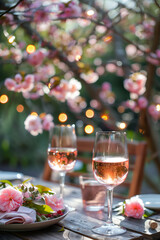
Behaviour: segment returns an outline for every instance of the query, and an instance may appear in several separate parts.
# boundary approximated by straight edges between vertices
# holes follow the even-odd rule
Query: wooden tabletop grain
[[[57,224],[51,226],[37,231],[19,232],[10,232],[0,231],[0,240],[62,240],[66,239],[73,240],[88,240],[92,239],[99,240],[139,240],[160,239],[160,213],[158,213],[149,218],[143,219],[139,219],[126,218],[123,216],[113,216],[113,220],[115,224],[125,227],[127,229],[126,233],[118,236],[108,237],[98,235],[92,232],[92,227],[100,225],[106,220],[107,213],[103,211],[93,212],[87,212],[84,210],[82,205],[81,190],[78,188],[70,186],[65,186],[65,204],[70,207],[70,211],[66,217]],[[59,186],[54,183],[42,181],[41,179],[33,179],[33,184],[41,184],[50,187],[54,188],[57,193],[59,190]],[[158,224],[157,228],[153,230],[150,227],[149,222],[151,219],[155,220]],[[122,200],[114,198],[115,203]]]

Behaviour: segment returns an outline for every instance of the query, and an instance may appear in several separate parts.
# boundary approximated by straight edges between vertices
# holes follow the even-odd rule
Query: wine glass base
[[[99,227],[94,227],[92,230],[94,233],[107,236],[111,236],[123,234],[126,232],[126,231],[127,230],[122,227],[120,227],[112,223],[104,225],[103,225]]]

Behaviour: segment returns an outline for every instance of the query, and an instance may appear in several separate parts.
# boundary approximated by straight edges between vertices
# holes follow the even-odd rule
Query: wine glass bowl
[[[108,219],[106,224],[100,227],[93,228],[93,231],[99,234],[111,236],[121,234],[125,232],[125,229],[119,227],[113,224],[112,219],[112,210],[113,188],[125,181],[128,173],[129,165],[127,146],[126,138],[126,134],[124,132],[112,131],[101,132],[96,132],[95,142],[93,152],[92,167],[94,176],[98,182],[106,186],[107,191],[108,211]]]
[[[60,187],[60,195],[63,199],[64,185],[64,181],[66,172],[72,170],[74,167],[76,161],[77,153],[76,140],[75,125],[55,125],[50,131],[49,139],[48,154],[48,163],[51,169],[59,172],[61,178]]]

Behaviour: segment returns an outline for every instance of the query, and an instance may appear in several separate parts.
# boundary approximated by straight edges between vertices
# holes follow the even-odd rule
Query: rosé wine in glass
[[[75,126],[74,124],[72,125],[56,125],[52,128],[51,129],[49,135],[48,158],[48,163],[51,169],[59,172],[60,178],[60,197],[63,198],[64,188],[65,178],[66,172],[72,170],[74,167],[76,161],[77,153],[77,140],[75,130]]]
[[[128,172],[129,164],[129,160],[123,157],[114,157],[110,156],[112,157],[97,157],[93,158],[93,163],[92,161],[93,167],[92,165],[93,169],[95,178],[102,184],[104,184],[109,187],[114,187],[122,183],[126,179]]]
[[[76,161],[77,151],[77,149],[75,148],[48,148],[48,162],[51,169],[58,171],[69,171],[73,169]]]
[[[108,215],[107,223],[99,227],[95,227],[91,230],[95,233],[108,236],[112,236],[122,234],[127,231],[123,228],[114,224],[112,220],[112,212],[113,192],[113,188],[125,181],[128,173],[129,163],[127,147],[126,133],[119,131],[100,131],[96,133],[95,142],[93,150],[92,167],[93,173],[96,180],[101,184],[106,187],[107,191]]]

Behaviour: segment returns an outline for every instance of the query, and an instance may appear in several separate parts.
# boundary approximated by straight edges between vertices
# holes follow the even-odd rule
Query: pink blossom
[[[98,74],[94,72],[90,71],[92,72],[88,72],[86,75],[86,73],[82,73],[81,76],[88,84],[95,83],[99,78]]]
[[[43,50],[41,49],[38,50],[33,53],[29,55],[28,60],[29,63],[34,66],[38,66],[41,65],[45,57],[45,54]]]
[[[141,109],[142,109],[147,107],[148,103],[147,99],[144,97],[140,97],[138,100],[138,105],[140,108]]]
[[[107,91],[111,91],[111,84],[108,82],[104,82],[102,85],[102,90]]]
[[[0,210],[4,212],[10,212],[14,210],[16,210],[22,205],[23,201],[23,196],[21,192],[17,190],[12,187],[7,187],[0,190]]]
[[[46,114],[48,115],[45,115],[43,119],[42,118],[43,122],[42,125],[44,130],[50,131],[49,130],[54,126],[53,119],[53,118],[51,114]]]
[[[42,125],[41,120],[39,116],[31,115],[29,115],[26,119],[24,123],[25,127],[26,130],[30,132],[33,136],[37,136],[38,134],[42,133],[42,127],[43,129]]]
[[[124,82],[124,88],[130,92],[133,93],[140,95],[142,95],[145,91],[146,76],[139,72],[135,72],[137,73],[132,74],[129,79],[125,79]]]
[[[64,18],[71,17],[71,16],[74,17],[80,17],[82,12],[81,7],[80,9],[80,5],[79,7],[75,2],[71,1],[70,3],[65,6],[64,4],[60,3],[59,8],[62,12],[59,14],[59,16]]]
[[[56,211],[63,210],[65,207],[63,201],[63,199],[57,197],[56,194],[52,195],[46,194],[45,197],[45,204],[49,206],[55,211],[58,212]]]
[[[7,78],[6,80],[5,78],[5,83],[4,84],[8,90],[13,91],[14,91],[16,83],[13,79],[9,78]]]
[[[131,199],[127,199],[125,203],[124,213],[127,217],[131,217],[139,219],[141,219],[144,213],[144,206],[143,202],[140,198],[136,197],[132,197]]]

